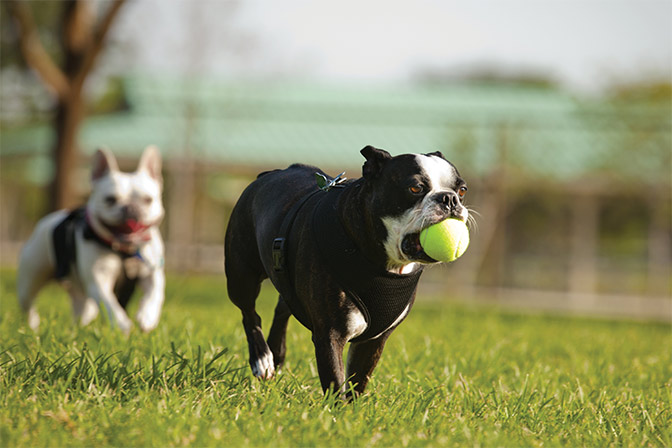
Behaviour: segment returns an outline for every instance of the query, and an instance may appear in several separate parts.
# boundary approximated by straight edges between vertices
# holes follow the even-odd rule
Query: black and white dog
[[[467,221],[468,213],[461,200],[467,188],[457,169],[438,152],[423,155],[407,154],[393,157],[386,151],[368,146],[360,150],[365,159],[362,178],[343,182],[338,179],[327,179],[319,189],[315,177],[325,179],[326,175],[316,167],[296,164],[286,169],[262,173],[242,194],[231,215],[225,238],[225,265],[229,298],[241,311],[249,349],[249,360],[254,376],[270,379],[285,359],[285,336],[289,316],[293,315],[311,331],[322,389],[346,390],[346,380],[351,381],[357,393],[363,391],[382,353],[385,342],[391,333],[407,315],[414,301],[416,287],[424,265],[437,262],[423,252],[418,235],[425,228],[450,217]],[[268,340],[264,338],[255,305],[261,282],[269,277],[280,294]],[[343,350],[348,341],[347,374],[343,364]]]
[[[91,174],[92,191],[86,206],[73,211],[61,210],[47,215],[39,222],[30,238],[23,247],[20,257],[17,284],[19,302],[23,310],[28,313],[28,324],[36,331],[41,321],[34,301],[44,285],[52,279],[60,281],[71,296],[74,318],[84,326],[97,317],[100,308],[104,311],[112,325],[127,333],[133,324],[124,310],[137,283],[144,292],[135,318],[143,331],[150,331],[158,325],[164,300],[165,277],[163,268],[164,246],[158,227],[164,215],[162,199],[161,155],[156,147],[150,146],[145,149],[136,171],[130,174],[119,171],[117,162],[112,153],[105,149],[99,149],[94,156]]]

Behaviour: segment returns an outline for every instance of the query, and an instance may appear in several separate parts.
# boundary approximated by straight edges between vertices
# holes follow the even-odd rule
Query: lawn
[[[15,273],[6,270],[0,274],[0,442],[2,446],[437,446],[445,445],[490,446],[672,446],[672,328],[668,324],[613,321],[511,313],[485,307],[469,307],[442,300],[419,300],[409,317],[392,336],[365,395],[345,406],[336,397],[321,395],[309,333],[293,320],[289,327],[287,365],[276,379],[264,382],[253,379],[247,365],[246,350],[239,313],[226,299],[224,278],[169,276],[164,316],[158,330],[145,336],[136,329],[126,338],[98,320],[85,329],[72,325],[66,293],[54,286],[44,290],[39,302],[43,323],[38,335],[28,329],[18,309],[14,291]],[[266,329],[270,323],[276,293],[267,285],[259,301]]]

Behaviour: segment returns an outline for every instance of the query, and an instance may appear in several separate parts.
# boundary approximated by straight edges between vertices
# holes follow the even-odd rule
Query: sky
[[[510,74],[530,72],[550,77],[569,89],[581,91],[598,91],[610,85],[648,79],[670,79],[672,75],[672,0],[350,0],[328,1],[289,0],[249,0],[238,2],[219,0],[138,0],[126,6],[114,31],[114,38],[124,51],[125,70],[178,72],[226,77],[299,79],[328,82],[409,82],[430,71],[455,76],[487,68]]]

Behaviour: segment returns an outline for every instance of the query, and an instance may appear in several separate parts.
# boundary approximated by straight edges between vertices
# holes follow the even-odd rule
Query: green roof
[[[586,104],[560,91],[499,85],[425,86],[353,85],[345,86],[293,83],[228,82],[219,80],[132,76],[124,81],[129,108],[123,112],[88,118],[82,130],[80,142],[86,154],[103,144],[122,156],[137,157],[144,145],[156,143],[168,160],[191,156],[208,163],[261,167],[283,167],[297,161],[335,169],[358,169],[362,161],[358,151],[368,143],[394,153],[441,151],[461,168],[483,174],[495,167],[503,152],[510,164],[533,175],[563,179],[607,173],[625,179],[647,172],[651,178],[669,179],[670,170],[671,126],[670,105],[615,109],[603,104]],[[50,131],[45,125],[3,132],[2,153],[46,153],[50,143]]]

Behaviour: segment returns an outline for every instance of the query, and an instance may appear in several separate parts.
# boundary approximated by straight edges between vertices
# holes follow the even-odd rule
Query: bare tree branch
[[[115,0],[109,8],[105,15],[97,27],[94,33],[93,38],[87,49],[79,71],[73,81],[73,86],[80,89],[89,73],[95,64],[96,60],[102,49],[107,34],[119,11],[126,0]]]
[[[35,70],[42,79],[47,87],[54,91],[55,94],[64,99],[67,98],[70,92],[70,85],[65,75],[45,50],[40,40],[32,15],[29,10],[22,2],[14,0],[8,0],[6,5],[10,13],[14,18],[17,23],[19,30],[19,39],[21,52],[28,65]]]
[[[90,44],[92,37],[92,31],[94,27],[95,15],[92,10],[92,5],[90,0],[70,0],[65,13],[63,38],[64,46],[71,52],[79,54],[83,54],[86,49]]]

